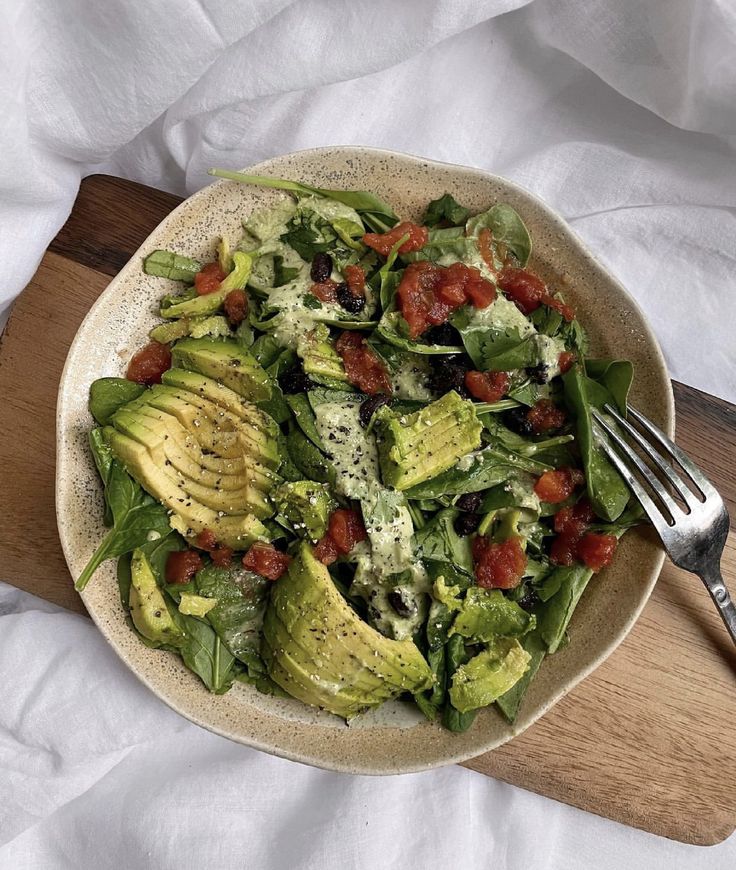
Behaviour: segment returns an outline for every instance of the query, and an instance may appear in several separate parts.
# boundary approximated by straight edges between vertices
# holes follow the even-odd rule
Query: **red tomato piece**
[[[134,354],[128,366],[126,374],[127,379],[141,384],[150,385],[160,383],[162,374],[171,367],[171,353],[168,345],[155,342],[151,342]]]
[[[278,550],[272,544],[256,541],[243,557],[242,563],[245,568],[274,581],[280,578],[287,569],[291,560],[290,556]]]
[[[579,469],[564,468],[544,472],[538,479],[534,486],[534,491],[542,501],[553,504],[561,503],[571,496],[575,488],[583,484],[585,480],[583,473]]]
[[[550,554],[551,561],[556,564],[568,566],[573,564],[578,558],[578,544],[595,516],[588,499],[584,497],[573,506],[564,508],[556,513],[554,519],[554,529],[557,534],[552,543]]]
[[[201,549],[208,551],[214,549],[217,545],[217,540],[213,531],[209,529],[204,529],[198,533],[195,539],[195,545]]]
[[[495,274],[496,270],[492,248],[492,233],[490,229],[486,227],[481,230],[478,236],[478,248],[482,258],[489,270]]]
[[[559,354],[558,361],[558,365],[562,374],[563,374],[570,370],[577,358],[575,353],[570,351],[564,351]]]
[[[335,302],[337,298],[336,289],[337,291],[338,284],[330,279],[325,280],[327,281],[313,284],[310,288],[310,292],[318,299],[323,302]]]
[[[233,556],[233,549],[222,545],[210,550],[210,556],[214,564],[219,567],[226,567],[231,564]]]
[[[527,415],[528,420],[531,424],[535,434],[541,434],[561,427],[566,422],[566,416],[563,410],[554,405],[552,401],[548,399],[540,399],[529,411]]]
[[[365,274],[363,269],[357,265],[347,265],[344,270],[345,281],[352,295],[357,298],[365,298]]]
[[[499,274],[497,278],[498,285],[523,313],[529,314],[536,310],[542,302],[546,293],[546,288],[543,282],[536,276],[524,269],[505,267]]]
[[[509,589],[518,586],[520,582],[527,564],[527,557],[521,546],[519,538],[512,538],[500,543],[494,543],[484,536],[478,536],[473,540],[472,551],[477,586],[484,588],[492,588]]]
[[[226,314],[230,323],[234,326],[239,325],[247,317],[249,307],[247,295],[243,289],[234,289],[226,295],[223,305]]]
[[[496,288],[492,283],[484,278],[478,272],[477,276],[470,276],[465,288],[467,296],[474,307],[482,309],[486,308],[496,299]]]
[[[165,579],[168,584],[185,584],[189,582],[196,573],[202,566],[202,560],[199,554],[195,550],[174,551],[168,555],[165,567]]]
[[[331,515],[329,520],[328,535],[333,541],[338,551],[343,554],[349,553],[357,543],[367,539],[367,534],[361,517],[357,511],[348,509],[337,509]]]
[[[382,234],[371,233],[364,235],[362,239],[363,243],[383,256],[388,257],[392,248],[403,236],[408,235],[408,239],[399,247],[398,252],[402,254],[418,250],[428,243],[428,231],[426,227],[416,225],[410,222],[402,222],[387,232]]]
[[[379,393],[390,393],[392,388],[390,379],[382,363],[359,333],[346,330],[342,332],[335,345],[336,350],[342,359],[349,381],[363,392],[372,395]]]
[[[472,396],[483,402],[493,403],[499,401],[508,390],[509,382],[509,375],[505,372],[491,372],[469,371],[465,375],[465,385]]]
[[[339,553],[335,543],[328,533],[314,546],[314,554],[316,559],[326,565],[331,565],[338,557]]]
[[[597,572],[611,563],[618,543],[617,539],[614,535],[593,533],[589,532],[582,537],[577,544],[576,552],[577,558],[593,571]]]
[[[220,284],[227,275],[221,269],[218,262],[206,264],[195,276],[194,282],[196,291],[198,295],[206,295],[215,292],[219,289]]]
[[[567,322],[569,322],[575,319],[575,310],[570,306],[548,293],[546,293],[542,301],[547,305],[560,313]]]

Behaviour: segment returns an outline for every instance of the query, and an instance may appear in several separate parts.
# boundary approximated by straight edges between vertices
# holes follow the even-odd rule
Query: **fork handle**
[[[736,644],[736,607],[731,598],[718,565],[708,567],[699,575],[713,600],[732,639]]]

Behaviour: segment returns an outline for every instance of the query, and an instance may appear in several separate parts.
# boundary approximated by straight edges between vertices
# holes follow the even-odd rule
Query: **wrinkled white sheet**
[[[660,338],[674,377],[736,402],[734,249],[736,236],[736,10],[731,0],[404,0],[240,0],[156,0],[0,0],[0,155],[0,308],[5,309],[29,280],[46,246],[68,215],[82,175],[108,171],[185,195],[206,184],[209,165],[240,167],[279,153],[326,144],[368,144],[480,167],[513,178],[550,202],[637,297]],[[327,774],[253,752],[191,726],[161,704],[120,665],[91,624],[0,585],[0,868],[314,868],[343,867],[592,868],[730,868],[736,865],[736,839],[711,850],[691,850],[584,814],[458,768],[402,778],[374,779]],[[0,576],[12,582],[12,565],[2,565]]]

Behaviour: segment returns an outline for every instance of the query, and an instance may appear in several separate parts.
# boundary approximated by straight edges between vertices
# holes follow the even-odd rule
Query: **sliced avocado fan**
[[[213,532],[219,543],[240,550],[246,549],[254,540],[270,537],[262,521],[275,511],[267,495],[281,480],[275,470],[279,464],[276,424],[264,413],[236,392],[204,375],[182,369],[174,369],[165,373],[161,384],[153,386],[114,414],[106,435],[114,455],[140,484],[171,511],[170,525],[190,540],[206,528]]]
[[[403,692],[418,693],[432,684],[432,672],[413,641],[395,641],[384,636],[360,619],[336,588],[326,567],[316,559],[309,544],[303,544],[288,571],[274,586],[265,619],[262,652],[272,679],[287,692],[307,704],[322,708],[348,719]]]

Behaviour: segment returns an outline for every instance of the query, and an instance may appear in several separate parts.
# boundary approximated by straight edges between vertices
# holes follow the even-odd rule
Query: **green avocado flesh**
[[[431,686],[433,674],[413,641],[396,641],[385,637],[359,618],[336,588],[326,567],[315,558],[309,545],[304,544],[285,575],[274,585],[264,624],[263,653],[272,679],[286,691],[306,703],[348,718],[403,692],[419,692]]]
[[[175,644],[181,637],[181,633],[168,610],[163,594],[159,588],[150,565],[145,555],[139,548],[133,552],[131,563],[131,583],[129,595],[129,605],[131,618],[136,629],[147,639],[157,643]]]
[[[172,351],[172,362],[174,367],[186,369],[216,380],[239,395],[254,402],[271,399],[271,383],[268,375],[249,351],[239,345],[234,339],[221,338],[188,338],[177,342]]]
[[[262,521],[275,512],[267,495],[281,481],[274,469],[280,464],[273,423],[269,417],[229,388],[199,373],[177,370],[165,374],[162,385],[154,386],[116,412],[106,433],[113,453],[137,481],[172,512],[171,525],[186,537],[192,538],[205,529],[212,531],[220,544],[241,550],[246,549],[253,541],[270,537]]]

